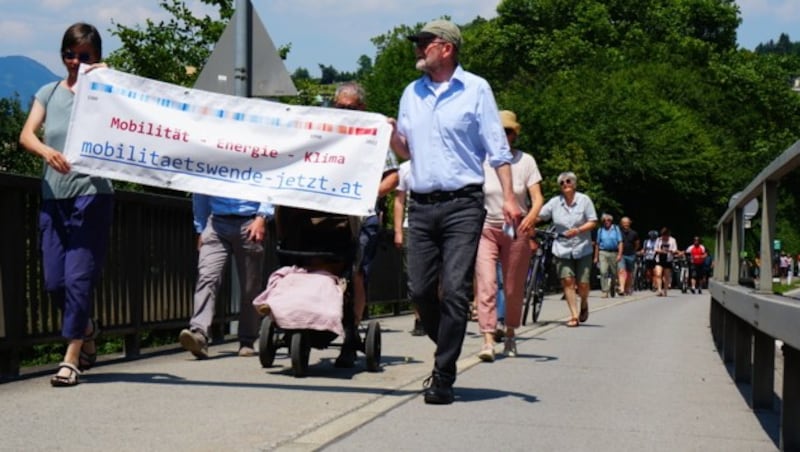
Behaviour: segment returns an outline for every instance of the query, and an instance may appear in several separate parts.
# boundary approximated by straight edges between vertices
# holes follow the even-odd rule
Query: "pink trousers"
[[[525,280],[532,251],[529,245],[527,236],[512,239],[505,235],[500,228],[484,226],[479,244],[475,267],[476,285],[476,297],[478,312],[478,320],[480,329],[483,333],[494,332],[497,326],[496,303],[497,286],[496,269],[496,263],[500,261],[502,268],[506,305],[505,322],[508,327],[516,328],[520,326],[522,304]]]

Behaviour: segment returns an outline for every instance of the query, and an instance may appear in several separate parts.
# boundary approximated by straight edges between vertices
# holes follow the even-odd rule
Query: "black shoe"
[[[697,290],[697,294],[702,294],[702,289],[698,288]]]
[[[424,402],[427,404],[435,404],[439,405],[452,404],[454,400],[454,394],[452,384],[447,384],[434,374],[423,382],[424,392]]]
[[[333,365],[337,368],[351,368],[355,367],[355,363],[357,356],[355,350],[350,349],[346,347],[343,347],[339,355],[335,361]]]
[[[414,323],[414,328],[409,333],[413,336],[423,336],[426,334],[420,320],[416,319]]]

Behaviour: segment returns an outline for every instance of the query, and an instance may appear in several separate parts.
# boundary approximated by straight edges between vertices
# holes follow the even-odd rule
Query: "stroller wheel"
[[[366,367],[369,372],[377,372],[380,370],[381,352],[381,332],[380,323],[376,320],[369,322],[365,342]]]
[[[290,350],[292,367],[295,377],[305,377],[307,374],[310,351],[310,343],[307,331],[297,331],[292,334]]]
[[[259,336],[259,359],[262,367],[267,368],[271,367],[273,364],[278,346],[278,335],[275,324],[271,316],[267,315],[262,319]]]

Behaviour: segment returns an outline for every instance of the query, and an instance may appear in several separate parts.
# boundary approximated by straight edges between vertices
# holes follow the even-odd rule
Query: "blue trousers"
[[[45,288],[55,302],[63,311],[62,336],[68,339],[80,339],[84,337],[85,329],[92,311],[92,294],[94,286],[99,280],[105,259],[113,216],[113,195],[104,194],[79,196],[74,198],[51,200],[43,200],[39,220],[43,261],[44,280]]]
[[[436,344],[434,372],[444,384],[452,384],[456,377],[456,363],[459,357],[467,326],[469,307],[473,297],[473,280],[476,254],[486,212],[483,206],[483,192],[477,192],[467,196],[444,201],[423,204],[412,200],[409,206],[408,251],[408,269],[410,297],[417,307],[426,333]]]
[[[497,274],[496,278],[498,287],[496,298],[496,313],[498,322],[504,321],[505,317],[505,293],[503,280],[502,273],[502,266],[499,261],[497,264]]]

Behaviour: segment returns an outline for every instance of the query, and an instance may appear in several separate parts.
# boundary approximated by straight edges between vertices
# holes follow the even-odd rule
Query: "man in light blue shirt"
[[[217,293],[222,280],[226,263],[232,254],[235,263],[240,289],[240,308],[238,332],[240,356],[255,356],[253,345],[258,336],[259,317],[251,302],[263,288],[264,241],[266,234],[266,221],[274,215],[274,207],[270,204],[206,195],[195,193],[193,199],[194,227],[198,235],[198,277],[194,297],[194,309],[189,328],[181,331],[179,338],[181,345],[199,359],[208,358],[209,330],[214,317]]]
[[[424,395],[425,402],[431,404],[450,404],[455,399],[452,387],[456,377],[456,362],[461,352],[472,294],[472,281],[477,248],[485,216],[482,187],[484,180],[483,163],[486,159],[497,172],[504,194],[503,212],[507,223],[517,226],[521,213],[513,193],[510,164],[512,157],[491,88],[485,80],[462,69],[457,60],[462,41],[459,28],[449,21],[437,20],[426,24],[419,33],[408,37],[415,45],[416,67],[426,75],[406,86],[400,101],[399,113],[391,139],[391,146],[401,158],[411,160],[408,242],[408,274],[411,299],[418,308],[425,331],[437,345],[433,372]]]

